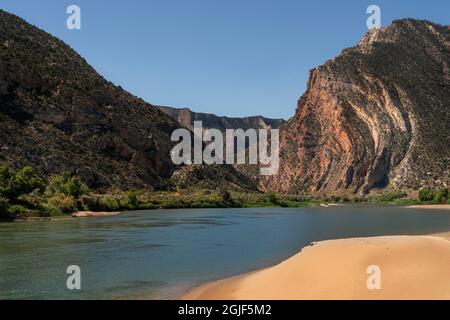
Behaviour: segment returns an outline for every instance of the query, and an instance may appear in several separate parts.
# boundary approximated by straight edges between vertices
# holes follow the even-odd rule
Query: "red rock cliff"
[[[357,46],[343,51],[339,56],[312,70],[307,91],[299,101],[295,116],[281,128],[280,145],[281,159],[279,174],[262,181],[262,189],[283,192],[319,192],[324,193],[367,192],[375,188],[417,189],[423,186],[443,187],[449,184],[450,134],[450,32],[449,26],[441,26],[425,21],[408,19],[393,22],[389,27],[370,31]]]

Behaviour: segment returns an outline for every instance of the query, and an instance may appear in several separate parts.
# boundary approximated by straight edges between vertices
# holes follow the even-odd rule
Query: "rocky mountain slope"
[[[408,19],[393,22],[390,26],[369,32],[355,47],[344,50],[339,56],[312,70],[307,92],[300,98],[295,116],[287,122],[259,117],[236,119],[196,113],[189,110],[153,106],[105,80],[80,56],[64,43],[15,16],[0,10],[0,163],[8,163],[17,167],[32,165],[44,176],[67,172],[77,175],[92,188],[158,188],[173,176],[177,183],[221,187],[228,183],[237,187],[252,186],[250,181],[230,166],[201,166],[176,168],[168,155],[172,146],[170,135],[181,124],[190,128],[194,120],[202,120],[206,128],[249,128],[280,127],[280,170],[278,175],[262,179],[259,183],[262,190],[296,193],[364,193],[377,188],[416,189],[426,186],[438,188],[450,184],[450,28],[428,22]],[[243,166],[240,171],[253,178],[250,168]]]
[[[425,21],[406,19],[393,22],[390,26],[369,32],[355,47],[344,50],[339,56],[312,70],[307,90],[299,101],[295,116],[281,127],[281,161],[279,174],[264,181],[262,189],[285,192],[334,193],[367,192],[376,188],[417,189],[424,186],[443,187],[449,184],[450,152],[450,28]]]
[[[0,10],[0,163],[8,163],[16,167],[31,165],[41,174],[45,176],[67,172],[78,176],[92,188],[115,188],[125,190],[133,188],[155,188],[166,183],[177,169],[181,171],[177,176],[177,183],[185,171],[202,171],[202,167],[196,168],[177,168],[172,164],[169,154],[173,144],[170,140],[171,133],[181,125],[155,107],[134,96],[104,79],[80,56],[62,41],[27,23],[18,17]],[[209,176],[229,178],[233,185],[242,184],[237,173],[230,167],[210,168]],[[197,175],[199,179],[209,179],[208,176]]]
[[[271,119],[260,116],[244,117],[238,118],[219,116],[213,114],[192,112],[194,111],[187,108],[176,108],[160,106],[159,109],[186,127],[192,129],[194,121],[202,121],[204,128],[214,128],[223,132],[227,129],[242,129],[246,130],[251,128],[256,129],[269,128],[275,129],[280,127],[285,121],[282,119]]]

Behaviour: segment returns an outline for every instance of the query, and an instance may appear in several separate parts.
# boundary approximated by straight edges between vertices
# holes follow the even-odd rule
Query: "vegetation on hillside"
[[[7,165],[0,165],[0,219],[11,219],[24,218],[32,216],[47,217],[65,215],[80,211],[122,211],[148,209],[205,208],[238,208],[261,207],[293,207],[316,206],[325,203],[357,203],[361,202],[394,204],[403,205],[416,203],[429,204],[450,203],[448,189],[437,190],[423,189],[419,191],[418,199],[413,199],[403,192],[398,191],[384,192],[379,195],[371,197],[347,197],[335,195],[328,197],[311,197],[307,196],[271,193],[266,194],[251,190],[228,190],[224,188],[208,189],[203,189],[191,187],[185,188],[169,188],[163,191],[133,190],[126,192],[111,190],[102,194],[95,190],[91,190],[76,177],[68,174],[51,176],[45,179],[35,173],[32,167],[27,166],[15,171]]]

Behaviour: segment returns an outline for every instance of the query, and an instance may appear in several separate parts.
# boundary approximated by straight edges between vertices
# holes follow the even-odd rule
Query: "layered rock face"
[[[369,32],[355,47],[344,50],[340,55],[311,71],[307,91],[299,101],[295,116],[280,128],[280,170],[278,175],[264,180],[261,185],[262,189],[282,192],[335,193],[365,193],[377,188],[418,189],[425,186],[444,187],[449,184],[450,144],[450,28],[425,21],[406,19],[393,22],[390,26]]]
[[[159,106],[160,110],[165,113],[184,126],[192,130],[194,121],[202,121],[203,127],[206,128],[214,128],[223,132],[227,129],[241,129],[245,130],[250,129],[263,129],[268,128],[277,129],[286,121],[282,119],[271,119],[260,116],[242,117],[238,118],[219,116],[212,114],[194,112],[187,108],[175,108],[163,106]]]

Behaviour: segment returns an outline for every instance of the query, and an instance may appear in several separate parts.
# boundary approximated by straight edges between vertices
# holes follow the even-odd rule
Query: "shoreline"
[[[0,220],[0,223],[15,222],[22,222],[20,223],[39,221],[51,221],[70,220],[74,218],[86,218],[107,217],[116,216],[124,213],[128,211],[79,211],[71,214],[45,217],[39,216],[34,216],[22,217],[14,219],[10,219]],[[402,207],[408,209],[442,210],[450,211],[450,204],[430,204],[410,205],[406,205],[386,204],[389,206]],[[352,203],[321,203],[316,206],[318,208],[331,208],[342,207],[348,205],[352,205]],[[157,210],[161,210],[184,209],[184,208],[157,208],[153,209],[145,209],[133,210],[136,211]],[[213,208],[205,208],[199,207],[187,208],[190,209],[227,209],[219,207]],[[266,207],[257,207],[260,208],[271,208],[271,205]],[[239,209],[240,208],[230,207],[228,209]],[[374,203],[367,203],[367,205],[374,205]],[[297,207],[290,207],[293,208],[302,208],[302,206]],[[246,209],[245,207],[240,209]]]
[[[192,289],[181,296],[181,300],[312,300],[318,299],[333,300],[371,300],[418,299],[433,300],[450,299],[450,232],[429,235],[409,236],[387,236],[330,240],[314,243],[304,248],[297,254],[274,266],[245,274],[204,284]],[[381,289],[368,290],[367,283],[369,276],[367,268],[373,265],[379,266]]]
[[[72,214],[73,219],[74,218],[82,218],[101,217],[108,217],[120,215],[123,212],[117,212],[119,211],[114,212],[98,211],[99,212],[91,211],[79,211]]]
[[[412,205],[404,207],[406,208],[415,209],[419,209],[436,210],[450,210],[450,204],[427,204],[425,205]]]

